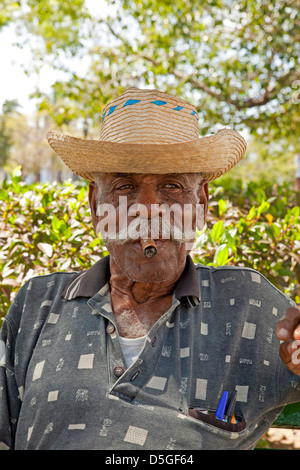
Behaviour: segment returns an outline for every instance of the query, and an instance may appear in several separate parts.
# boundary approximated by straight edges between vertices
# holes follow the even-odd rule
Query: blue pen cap
[[[217,408],[215,415],[217,418],[223,420],[225,412],[227,402],[228,398],[228,393],[226,390],[222,395]]]

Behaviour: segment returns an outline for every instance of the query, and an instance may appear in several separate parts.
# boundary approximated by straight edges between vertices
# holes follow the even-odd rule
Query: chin
[[[107,245],[111,256],[124,275],[135,282],[155,282],[157,283],[170,280],[174,278],[180,267],[185,260],[188,253],[185,249],[185,244],[172,242],[168,241],[168,243],[164,243],[163,246],[159,246],[157,254],[151,258],[147,258],[143,253],[139,243],[125,244],[121,246],[117,246],[114,244]]]

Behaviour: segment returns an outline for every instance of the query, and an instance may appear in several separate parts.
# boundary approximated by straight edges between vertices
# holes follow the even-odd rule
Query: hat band
[[[107,110],[106,108],[103,114],[101,122],[103,122],[105,118],[112,114],[116,109],[118,105],[114,105],[116,106],[112,106]],[[140,102],[141,100],[134,99],[130,99],[124,103],[122,107],[131,106],[136,104]],[[150,103],[155,105],[158,106],[163,106],[168,104],[168,102],[166,101],[157,100],[155,101],[151,101]],[[177,106],[172,108],[172,109],[176,111],[180,111],[184,109],[184,107],[182,106]],[[197,121],[198,120],[198,116],[196,110],[192,110],[190,114],[193,116],[196,116]]]

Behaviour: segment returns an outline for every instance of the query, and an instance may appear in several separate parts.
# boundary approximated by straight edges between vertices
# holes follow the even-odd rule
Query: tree
[[[58,126],[67,126],[77,120],[88,120],[90,127],[99,126],[104,105],[130,85],[157,87],[163,91],[180,94],[194,103],[199,110],[199,130],[203,135],[227,125],[238,130],[246,129],[262,142],[277,141],[283,149],[290,146],[292,152],[299,152],[300,145],[297,131],[299,124],[300,73],[297,67],[300,57],[300,41],[298,12],[299,0],[196,0],[161,1],[157,0],[115,0],[106,2],[108,10],[100,15],[92,14],[83,0],[27,0],[26,9],[23,5],[12,17],[19,24],[26,28],[28,35],[39,39],[38,43],[32,40],[36,60],[33,65],[33,70],[46,62],[53,67],[66,72],[68,79],[58,81],[54,84],[51,96],[43,96],[37,92],[41,109],[47,109]]]
[[[11,115],[16,113],[17,109],[20,106],[16,100],[8,100],[3,103],[2,110],[2,115],[0,115],[0,167],[4,167],[8,160],[10,156],[11,150],[13,144],[12,135],[7,125],[7,121]]]
[[[21,1],[9,0],[4,0],[0,10],[0,29],[7,25],[8,24],[12,21],[13,21],[15,13],[19,11],[21,7]]]
[[[0,168],[4,166],[9,158],[11,145],[11,139],[5,128],[5,121],[1,115],[0,120]]]
[[[69,40],[64,45],[65,50],[89,53],[91,61],[87,76],[73,73],[69,82],[55,84],[54,97],[63,93],[66,103],[78,103],[81,112],[83,102],[87,115],[93,118],[95,105],[88,96],[99,98],[101,106],[127,86],[134,84],[155,86],[166,91],[181,93],[198,105],[203,135],[219,124],[228,122],[241,129],[245,127],[267,139],[287,137],[295,134],[299,121],[299,111],[296,103],[300,76],[297,66],[299,60],[300,42],[297,1],[277,0],[273,2],[262,0],[257,1],[215,0],[208,1],[177,0],[175,9],[173,1],[146,0],[142,2],[135,0],[120,0],[118,13],[103,19],[85,15],[85,26],[90,42],[75,43]],[[62,48],[54,28],[45,39],[47,50],[56,55]],[[41,29],[34,30],[45,37],[47,19],[40,22]]]
[[[29,118],[22,114],[18,114],[14,113],[6,117],[6,130],[10,138],[10,143],[11,147],[9,160],[6,162],[5,169],[8,173],[17,167],[22,167],[22,177],[28,177],[32,180],[38,182],[43,174],[44,177],[50,179],[60,179],[60,174],[64,174],[65,177],[70,177],[71,173],[63,162],[55,156],[48,144],[45,137],[52,124],[49,115],[44,112],[37,112]]]
[[[126,0],[123,3],[125,9],[135,20],[137,32],[133,41],[126,32],[128,26],[125,21],[120,29],[121,20],[107,23],[107,27],[120,42],[119,51],[123,46],[124,56],[131,57],[131,68],[135,64],[136,76],[144,78],[145,82],[171,89],[177,89],[193,99],[198,105],[201,112],[201,127],[205,133],[210,130],[211,123],[229,122],[240,128],[246,126],[253,132],[259,132],[268,136],[285,136],[288,131],[296,131],[296,124],[299,120],[299,113],[293,101],[293,85],[300,76],[297,70],[297,61],[299,57],[299,22],[297,18],[298,11],[296,2],[281,0],[270,2],[265,0],[253,1],[216,0],[206,1],[177,1],[175,10],[172,1],[163,2],[148,0],[141,2]]]

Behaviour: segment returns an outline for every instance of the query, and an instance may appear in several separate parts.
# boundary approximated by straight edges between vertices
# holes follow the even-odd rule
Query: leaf
[[[208,239],[208,234],[204,232],[203,231],[196,239],[195,247],[200,248],[206,244]]]
[[[247,216],[247,220],[251,220],[255,218],[257,214],[257,210],[255,206],[252,206],[249,211],[248,215]]]
[[[260,188],[260,189],[257,190],[256,195],[256,199],[259,204],[260,204],[266,200],[266,195],[264,190]]]
[[[86,196],[86,191],[85,187],[82,187],[77,196],[77,200],[81,202]]]
[[[294,206],[296,207],[292,208],[291,213],[297,218],[299,217],[300,213],[300,207],[298,206]]]
[[[221,237],[224,231],[223,226],[223,221],[221,220],[216,223],[215,224],[212,229],[211,234],[211,238],[215,241],[217,242]]]
[[[46,208],[44,207],[48,206],[49,202],[50,202],[50,198],[48,193],[45,193],[43,196],[41,201],[42,203],[43,208]]]
[[[2,189],[0,189],[0,201],[7,201],[9,197],[6,190]]]
[[[220,199],[218,202],[219,211],[219,215],[221,216],[226,212],[228,204],[228,202],[223,199]]]
[[[281,227],[277,223],[273,223],[271,226],[271,228],[274,238],[276,239],[280,236],[281,232]]]
[[[54,215],[53,214],[51,224],[54,231],[58,232],[59,231],[60,223],[59,219]]]
[[[227,261],[229,256],[229,252],[228,247],[226,244],[222,244],[216,251],[215,256],[215,262],[220,266],[224,265]]]
[[[259,215],[264,212],[268,210],[270,207],[270,203],[266,201],[263,201],[260,205],[257,210]]]
[[[38,248],[48,257],[51,258],[53,254],[53,249],[52,245],[51,245],[47,243],[41,243],[41,242],[37,244]]]

